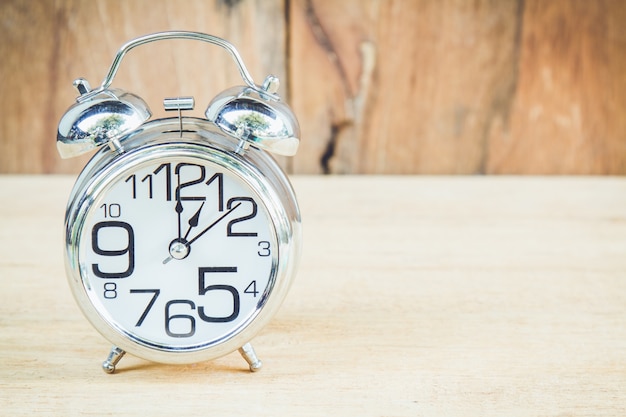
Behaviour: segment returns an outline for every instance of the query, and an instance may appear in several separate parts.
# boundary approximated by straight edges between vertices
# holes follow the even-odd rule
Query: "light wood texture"
[[[77,173],[87,157],[63,162],[57,154],[54,143],[58,121],[76,95],[71,83],[76,77],[86,77],[93,85],[100,84],[118,47],[132,38],[156,31],[176,29],[201,31],[224,37],[237,46],[256,81],[273,72],[282,79],[281,94],[292,104],[302,126],[302,148],[294,160],[280,160],[293,173],[444,174],[626,174],[626,2],[619,0],[474,0],[341,0],[188,0],[182,3],[164,0],[60,0],[0,1],[0,72],[2,99],[0,103],[0,173]],[[197,109],[193,114],[201,116],[208,101],[223,89],[241,82],[226,53],[208,45],[180,41],[142,47],[129,54],[114,85],[142,95],[158,116],[164,96],[196,95]]]
[[[626,66],[626,4],[622,1],[474,1],[350,1],[294,0],[290,9],[290,68],[292,100],[303,126],[303,151],[295,158],[295,172],[472,174],[481,173],[563,174],[626,174]]]
[[[139,36],[165,30],[184,30],[205,32],[228,39],[238,49],[255,81],[260,84],[270,72],[286,80],[286,55],[284,9],[283,0],[215,1],[187,0],[182,3],[162,0],[101,0],[95,1],[65,0],[61,1],[33,0],[28,2],[10,0],[0,2],[0,17],[3,23],[0,27],[0,74],[3,98],[0,102],[0,112],[3,116],[0,126],[0,172],[42,173],[77,172],[84,166],[87,156],[63,161],[58,155],[56,148],[56,133],[59,120],[78,94],[72,86],[73,79],[84,77],[95,87],[102,82],[116,53],[124,43]],[[148,103],[155,117],[164,117],[162,98],[193,95],[196,100],[196,110],[185,114],[202,117],[210,100],[226,88],[243,84],[236,67],[228,53],[218,47],[200,42],[176,40],[145,45],[130,52],[123,61],[113,85],[139,95]],[[284,86],[281,92],[287,94]]]
[[[593,174],[626,174],[626,67],[626,1],[526,1],[523,14],[523,25],[517,69],[515,95],[506,118],[495,122],[488,143],[486,173]]]
[[[296,158],[296,171],[346,173],[476,173],[485,171],[487,135],[494,120],[509,111],[514,96],[522,10],[517,2],[417,1],[411,2],[370,0],[365,2],[358,0],[336,2],[295,0],[292,9],[291,78],[293,104],[304,121],[303,138],[319,137],[325,140],[304,141],[303,150]],[[321,80],[314,89],[310,87],[314,79]],[[311,160],[310,153],[318,155],[317,160]]]
[[[297,279],[281,311],[253,343],[266,366],[260,373],[250,374],[238,353],[210,362],[187,366],[164,366],[125,356],[116,375],[105,375],[99,368],[110,346],[88,324],[74,304],[64,277],[62,258],[62,217],[73,178],[58,176],[0,176],[0,409],[2,415],[144,415],[373,416],[624,416],[626,405],[626,179],[602,178],[293,177],[303,213],[304,251]]]

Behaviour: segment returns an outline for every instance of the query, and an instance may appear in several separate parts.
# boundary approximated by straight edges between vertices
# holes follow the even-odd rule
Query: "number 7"
[[[141,293],[139,294],[148,293],[152,293],[154,294],[143,313],[134,327],[140,327],[147,316],[147,315],[155,303],[157,298],[160,294],[160,289],[131,289],[130,292],[132,294]]]

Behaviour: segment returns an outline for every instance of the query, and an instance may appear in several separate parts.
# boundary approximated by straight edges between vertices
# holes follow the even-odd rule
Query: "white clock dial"
[[[278,244],[271,218],[262,200],[244,180],[219,164],[191,156],[157,158],[118,174],[106,189],[92,202],[81,230],[78,262],[85,291],[101,317],[111,326],[142,345],[162,350],[195,350],[218,344],[236,334],[255,317],[263,306],[274,282],[278,263]]]

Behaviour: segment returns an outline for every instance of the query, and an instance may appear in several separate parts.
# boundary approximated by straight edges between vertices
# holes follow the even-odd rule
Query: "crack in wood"
[[[353,92],[349,80],[348,74],[340,59],[336,49],[330,37],[326,31],[316,11],[312,0],[306,0],[304,9],[307,23],[317,44],[321,47],[338,76],[340,85],[345,98],[343,111],[345,112],[340,121],[331,117],[330,134],[323,152],[319,159],[322,172],[329,175],[332,171],[330,165],[331,161],[336,155],[338,140],[343,131],[350,126],[360,126],[367,108],[367,101],[370,91],[376,60],[376,45],[366,40],[359,45],[361,54],[363,68],[359,81],[358,91]]]
[[[306,0],[305,13],[306,19],[316,41],[324,51],[330,61],[336,69],[341,81],[341,85],[347,97],[351,97],[350,85],[346,71],[339,59],[336,51],[314,8],[312,0]]]
[[[223,4],[225,6],[230,10],[236,8],[241,1],[242,0],[219,0],[219,3]]]
[[[330,160],[334,157],[338,141],[341,131],[353,124],[349,121],[342,121],[337,123],[332,123],[330,127],[330,135],[328,140],[324,151],[320,158],[320,163],[322,170],[323,174],[327,175],[331,173]]]
[[[503,129],[508,130],[519,81],[519,71],[522,36],[524,22],[525,0],[517,0],[514,35],[510,62],[512,67],[508,77],[504,80],[500,89],[496,90],[489,105],[483,132],[482,133],[482,149],[481,158],[478,168],[478,174],[487,174],[488,166],[490,159],[490,134],[493,124],[497,119],[501,120]]]
[[[305,4],[305,14],[306,20],[315,40],[325,53],[330,62],[338,74],[340,85],[344,93],[346,100],[346,109],[351,116],[354,112],[353,105],[353,97],[347,73],[340,60],[336,50],[331,40],[318,16],[313,4],[313,0],[307,0]],[[342,132],[345,128],[354,124],[354,120],[334,120],[331,116],[330,134],[323,152],[319,158],[321,169],[324,174],[331,174],[331,161],[335,155],[339,138]]]

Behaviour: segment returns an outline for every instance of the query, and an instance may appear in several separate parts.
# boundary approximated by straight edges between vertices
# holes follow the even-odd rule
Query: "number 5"
[[[211,291],[225,291],[230,293],[232,297],[232,301],[233,309],[231,315],[220,317],[213,317],[205,315],[205,309],[202,305],[198,307],[198,315],[202,321],[210,323],[224,323],[232,321],[238,317],[240,310],[240,296],[238,290],[232,286],[224,284],[212,285],[206,286],[205,280],[206,278],[206,273],[237,273],[237,267],[201,267],[199,270],[199,295],[205,295]]]

